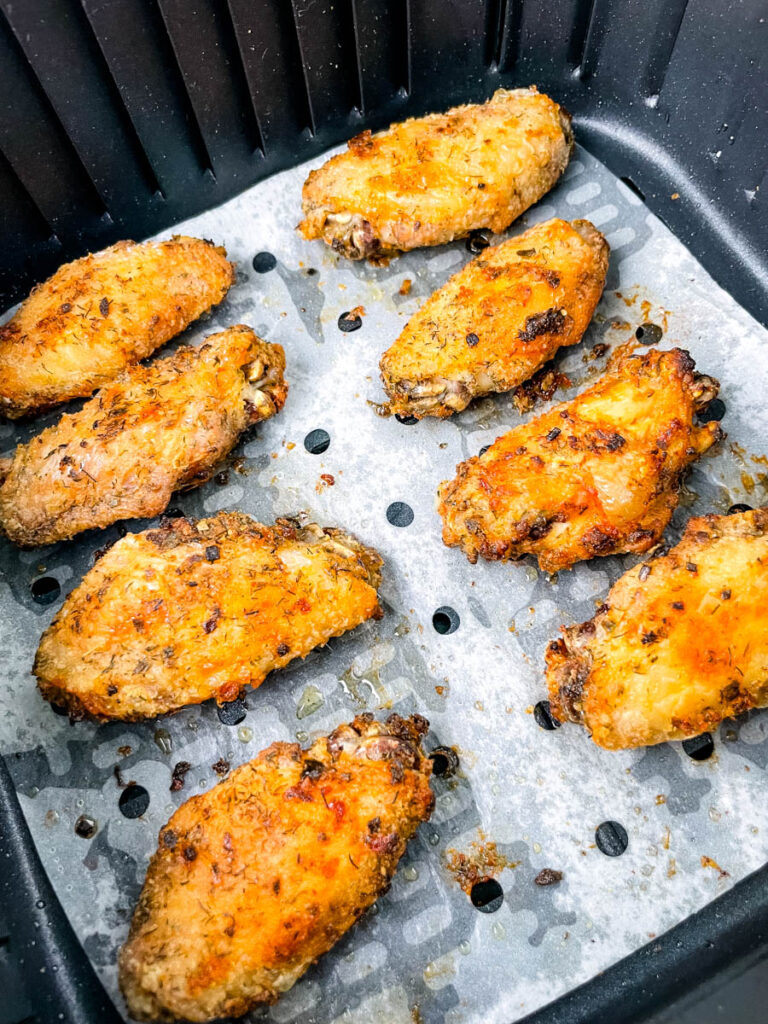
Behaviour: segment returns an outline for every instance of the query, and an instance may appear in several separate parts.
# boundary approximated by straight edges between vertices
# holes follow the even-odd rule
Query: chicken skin
[[[707,515],[690,520],[681,542],[666,554],[636,566],[623,575],[610,590],[607,602],[590,621],[563,629],[564,638],[551,643],[545,656],[552,712],[557,719],[584,723],[596,744],[609,749],[631,748],[694,736],[717,726],[723,719],[768,704],[768,636],[765,629],[765,609],[768,598],[768,507],[730,516]]]
[[[261,1004],[271,1003],[293,986],[310,965],[331,948],[388,888],[409,839],[430,815],[435,801],[429,785],[431,766],[419,743],[429,724],[418,714],[406,720],[393,713],[383,725],[364,713],[303,749],[296,743],[276,742],[205,794],[192,797],[178,809],[160,833],[158,849],[151,861],[127,941],[119,956],[119,981],[132,1017],[140,1021],[204,1021],[240,1015]]]
[[[36,287],[9,322],[0,328],[0,414],[14,419],[74,398],[87,396],[113,379],[123,368],[148,356],[223,299],[234,280],[234,266],[227,261],[225,249],[195,238],[176,236],[167,241],[137,244],[127,240],[61,267],[49,280]]]
[[[134,365],[125,370],[76,413],[67,415],[17,450],[12,460],[0,466],[0,526],[10,539],[22,546],[39,546],[70,537],[86,529],[105,526],[129,517],[154,517],[166,509],[173,491],[195,487],[206,481],[246,428],[270,417],[282,408],[288,391],[283,375],[285,364],[282,346],[261,341],[249,327],[240,325],[210,337],[200,348],[184,347],[148,366]]]
[[[694,363],[688,353],[678,349],[623,356],[616,366],[580,395],[498,438],[485,453],[459,465],[455,479],[440,485],[439,510],[444,522],[443,539],[447,546],[461,546],[472,563],[480,555],[488,559],[516,559],[526,554],[536,555],[540,569],[554,573],[592,556],[646,551],[659,540],[677,504],[679,487],[686,468],[723,434],[716,423],[694,425],[693,416],[717,394],[719,382],[694,372]]]
[[[320,238],[349,259],[379,259],[410,249],[443,244],[483,227],[499,233],[554,186],[568,164],[573,145],[570,114],[535,88],[497,91],[487,103],[457,107],[443,113],[405,121],[373,136],[368,130],[349,141],[348,151],[331,159],[310,174],[303,187],[303,220],[298,228],[306,239]]]
[[[165,520],[159,528],[125,536],[104,553],[69,597],[41,639],[33,669],[44,698],[67,709],[73,718],[90,717],[133,721],[152,717],[213,698],[220,703],[236,699],[246,685],[258,687],[272,671],[381,613],[377,598],[382,559],[343,531],[280,520],[272,527],[261,525],[243,513],[223,513],[196,523],[183,519]]]
[[[409,321],[404,330],[382,358],[380,366],[384,387],[389,397],[389,411],[401,415],[446,417],[465,408],[474,398],[494,392],[507,392],[531,377],[560,347],[578,344],[587,328],[603,290],[608,266],[609,245],[588,220],[569,222],[555,218],[485,251],[446,282]]]

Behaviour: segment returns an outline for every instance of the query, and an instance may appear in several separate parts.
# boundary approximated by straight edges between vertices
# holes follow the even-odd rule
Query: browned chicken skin
[[[70,537],[83,530],[105,526],[125,518],[153,517],[166,509],[173,491],[201,485],[248,427],[270,417],[282,408],[287,392],[283,347],[260,340],[250,328],[240,325],[209,337],[200,348],[183,347],[148,366],[134,365],[125,370],[75,414],[68,415],[17,450],[11,462],[0,467],[0,528],[15,542],[24,546],[39,546]]]
[[[604,238],[588,220],[569,222],[556,219],[537,225],[522,234],[486,250],[457,273],[412,316],[402,333],[382,358],[380,365],[383,384],[390,399],[389,411],[402,415],[446,417],[465,408],[473,398],[493,392],[506,392],[530,378],[561,347],[578,343],[590,322],[604,287],[610,249]]]
[[[592,619],[579,625],[563,628],[563,639],[551,643],[545,656],[552,711],[558,719],[584,723],[596,744],[609,749],[635,747],[693,736],[717,726],[725,718],[768,703],[768,636],[765,629],[765,609],[768,602],[768,508],[728,516],[708,515],[690,520],[681,542],[666,554],[631,568],[612,587],[605,604]]]
[[[76,716],[137,721],[214,698],[220,703],[236,699],[245,686],[259,686],[269,673],[380,613],[377,596],[381,564],[378,554],[342,531],[278,520],[274,527],[263,526],[245,514],[231,512],[194,523],[183,519],[168,520],[159,528],[125,536],[104,553],[77,588],[71,592],[41,640],[33,667],[43,696]]]
[[[126,366],[142,360],[223,299],[234,280],[234,266],[227,261],[225,249],[195,238],[176,236],[170,240],[137,244],[127,240],[63,266],[47,281],[37,286],[9,322],[0,328],[0,414],[14,419],[76,397],[85,397],[114,378]]]
[[[455,480],[443,482],[439,490],[444,544],[461,547],[473,563],[479,555],[489,559],[515,559],[529,553],[536,556],[541,569],[552,572],[597,555],[646,551],[659,540],[678,502],[678,491],[686,467],[723,435],[717,423],[694,425],[694,415],[718,393],[718,381],[694,372],[694,362],[686,352],[677,349],[624,356],[617,365],[581,394],[498,438],[484,454],[460,464]]]
[[[567,166],[573,144],[570,115],[550,99],[533,89],[499,90],[484,104],[457,107],[443,113],[405,121],[373,136],[368,130],[350,141],[348,151],[332,158],[310,174],[302,190],[304,219],[298,227],[306,239],[320,238],[350,259],[377,258],[420,247],[442,244],[484,227],[499,233],[552,188]]]
[[[161,832],[158,849],[151,861],[127,942],[119,955],[120,984],[132,1016],[139,1021],[208,1021],[224,1016],[238,1016],[288,990],[316,959],[326,952],[388,888],[407,843],[421,823],[429,818],[434,802],[429,783],[431,765],[419,743],[429,724],[417,714],[407,720],[392,714],[384,725],[364,713],[303,751],[298,744],[276,742],[209,791],[182,804]]]

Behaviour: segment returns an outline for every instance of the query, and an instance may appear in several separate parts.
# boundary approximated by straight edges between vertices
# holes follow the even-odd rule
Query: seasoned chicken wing
[[[420,247],[442,244],[484,227],[498,233],[552,188],[567,166],[573,145],[570,115],[550,98],[532,89],[498,90],[487,103],[453,108],[447,112],[405,121],[373,136],[368,130],[349,141],[348,151],[331,159],[310,174],[303,188],[303,221],[298,227],[306,239],[320,238],[350,259],[377,258]]]
[[[295,743],[276,742],[208,792],[184,802],[161,831],[158,848],[151,861],[127,941],[119,956],[119,981],[132,1016],[139,1021],[206,1021],[243,1014],[260,1004],[272,1003],[295,983],[313,962],[326,952],[388,888],[407,843],[421,823],[429,818],[434,802],[429,783],[431,765],[419,743],[429,724],[418,714],[406,720],[393,713],[383,725],[364,713],[305,750]]]
[[[225,249],[195,238],[176,236],[168,241],[137,244],[127,240],[63,266],[47,281],[36,287],[9,322],[0,328],[0,414],[14,419],[76,397],[85,397],[114,378],[126,366],[144,359],[222,299],[234,281],[234,266],[227,261]]]
[[[130,720],[149,718],[212,698],[223,703],[237,698],[246,685],[258,687],[269,673],[380,613],[377,597],[381,564],[378,554],[342,531],[309,525],[302,528],[288,520],[278,520],[274,527],[263,526],[242,513],[223,513],[195,523],[184,519],[166,520],[159,528],[125,536],[104,554],[67,599],[41,640],[33,668],[43,695],[48,700],[69,710],[72,717]]]
[[[441,484],[439,495],[445,545],[461,547],[473,563],[479,554],[488,559],[515,559],[533,553],[543,571],[557,571],[592,556],[646,551],[658,541],[677,504],[679,488],[686,467],[723,435],[716,423],[694,425],[694,414],[718,393],[718,381],[694,372],[694,363],[687,352],[677,349],[628,355],[583,393],[498,438],[484,454],[460,464],[455,479]]]
[[[563,629],[564,638],[551,643],[545,656],[552,711],[556,718],[584,723],[596,744],[609,749],[636,747],[693,736],[716,726],[725,718],[768,703],[768,635],[765,629],[765,608],[768,601],[768,507],[731,516],[708,515],[690,520],[681,542],[665,555],[633,567],[612,586],[606,603],[590,621]]]
[[[164,511],[174,490],[195,487],[206,481],[246,428],[270,417],[282,408],[287,392],[283,347],[260,340],[250,328],[240,325],[210,337],[200,348],[184,347],[148,366],[134,365],[125,370],[75,414],[69,414],[18,449],[9,464],[0,465],[0,529],[22,546],[39,546],[70,537],[81,531],[132,517],[152,517]]]
[[[506,392],[528,379],[561,347],[579,343],[603,291],[608,264],[609,248],[607,242],[588,220],[569,222],[557,219],[533,226],[530,230],[482,253],[456,274],[417,311],[381,360],[380,369],[391,412],[402,415],[446,417],[465,408],[473,398],[493,392]]]

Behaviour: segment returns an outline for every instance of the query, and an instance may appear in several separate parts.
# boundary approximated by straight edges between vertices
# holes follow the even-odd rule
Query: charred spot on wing
[[[524,329],[518,332],[518,339],[522,341],[531,341],[544,334],[559,334],[563,332],[566,322],[566,316],[561,309],[551,308],[541,313],[534,314],[526,318]]]

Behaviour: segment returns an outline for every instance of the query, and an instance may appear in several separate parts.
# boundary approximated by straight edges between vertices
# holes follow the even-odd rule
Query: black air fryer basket
[[[762,0],[197,0],[2,0],[0,19],[0,308],[5,310],[62,263],[123,238],[144,238],[230,198],[261,179],[318,155],[362,130],[465,102],[485,100],[498,87],[538,86],[573,113],[576,139],[628,185],[742,306],[764,324],[768,319],[768,11]],[[119,1020],[53,893],[25,824],[8,768],[0,758],[0,1024],[103,1024]],[[671,931],[527,1020],[541,1024],[594,1024],[643,1019],[723,968],[768,950],[768,871],[766,866]]]

